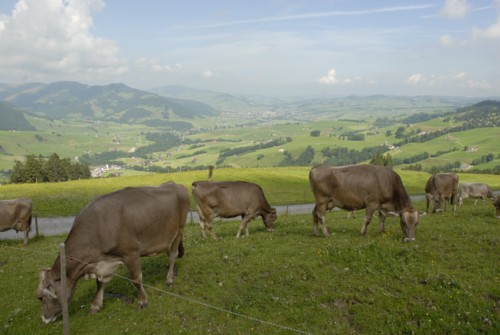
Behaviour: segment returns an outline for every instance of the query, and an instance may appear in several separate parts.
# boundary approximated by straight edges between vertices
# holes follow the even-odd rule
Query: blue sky
[[[412,1],[292,0],[249,1],[167,0],[0,0],[0,81],[4,83],[43,82],[70,80],[92,85],[121,82],[134,88],[145,89],[173,84],[237,94],[255,94],[289,96],[329,96],[382,94],[411,95],[500,96],[500,0],[416,0]]]

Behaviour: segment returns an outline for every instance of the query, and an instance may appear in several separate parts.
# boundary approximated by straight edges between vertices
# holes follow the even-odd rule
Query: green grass
[[[33,212],[40,217],[69,216],[76,215],[81,208],[98,196],[129,186],[154,186],[170,180],[186,185],[191,195],[191,183],[196,180],[206,180],[208,175],[206,170],[156,174],[129,175],[116,178],[107,178],[55,183],[25,184],[12,184],[0,186],[0,199],[9,199],[21,197],[30,197],[33,201]],[[281,205],[310,203],[314,201],[310,188],[308,178],[310,167],[285,167],[281,168],[240,168],[214,169],[213,180],[243,180],[257,183],[262,187],[267,199],[271,205]],[[396,170],[401,177],[406,189],[410,195],[419,195],[424,193],[424,188],[430,174],[423,172]],[[486,183],[494,190],[500,190],[500,177],[495,175],[473,174],[459,174],[460,180]],[[191,196],[191,207],[194,208],[194,201]]]
[[[96,315],[86,314],[96,289],[93,281],[80,281],[69,309],[71,334],[293,334],[301,332],[312,334],[499,334],[500,330],[499,316],[500,302],[500,221],[493,217],[493,206],[488,202],[461,206],[456,217],[449,212],[425,216],[417,229],[417,242],[402,244],[399,224],[395,218],[388,219],[385,234],[378,233],[376,220],[368,227],[367,237],[359,237],[362,218],[346,219],[345,212],[335,211],[326,215],[331,237],[312,237],[311,215],[279,216],[273,233],[266,232],[260,220],[250,223],[250,237],[234,239],[238,222],[217,222],[216,227],[220,240],[201,240],[198,225],[188,225],[184,237],[186,255],[177,262],[178,271],[173,287],[165,287],[167,259],[163,256],[144,258],[142,264],[144,281],[151,306],[141,311],[135,303],[135,290],[130,282],[116,277],[107,286],[103,310]],[[51,334],[63,332],[61,321],[45,326],[40,319],[41,306],[34,293],[38,283],[37,272],[45,266],[51,265],[65,236],[35,238],[26,247],[19,241],[0,241],[0,290],[2,297],[0,308],[0,334],[13,334]],[[117,273],[126,276],[126,271],[122,267]]]
[[[321,150],[326,147],[344,147],[355,150],[400,142],[394,135],[398,127],[407,125],[397,124],[382,128],[374,127],[376,115],[356,114],[351,117],[363,122],[340,120],[344,118],[333,113],[328,119],[308,121],[288,120],[274,120],[262,125],[225,126],[231,119],[212,118],[209,123],[216,123],[220,128],[207,130],[206,119],[192,120],[195,125],[199,123],[205,129],[182,136],[187,140],[195,141],[200,140],[205,141],[203,147],[189,149],[191,145],[181,145],[151,154],[157,160],[154,164],[161,167],[195,167],[201,165],[215,165],[222,150],[230,148],[243,147],[282,137],[291,137],[292,141],[280,147],[275,147],[228,157],[224,162],[225,165],[235,167],[275,167],[285,158],[278,151],[281,147],[296,158],[310,145],[317,152],[313,163],[319,163],[325,160],[321,155]],[[127,125],[110,122],[95,122],[75,120],[48,120],[32,116],[28,119],[37,127],[37,132],[20,132],[0,131],[0,144],[7,154],[0,153],[0,170],[10,170],[14,165],[15,160],[22,160],[29,154],[48,156],[55,152],[61,157],[77,157],[87,153],[92,154],[116,150],[127,152],[133,148],[148,145],[144,135],[149,132],[158,132],[159,128],[153,128],[140,125]],[[497,144],[500,136],[500,131],[492,127],[457,132],[422,143],[409,143],[390,153],[395,157],[403,159],[425,152],[432,154],[455,148],[459,150],[442,156],[438,160],[430,159],[419,162],[426,168],[458,161],[468,164],[473,160],[490,153],[497,159],[491,163],[494,167],[500,163],[496,157],[500,154]],[[425,122],[411,125],[407,132],[418,129],[426,131],[435,131],[451,125],[437,118]],[[362,131],[365,135],[365,141],[348,141],[337,137],[349,131]],[[146,157],[124,157],[119,159],[130,166],[140,165],[146,162]],[[463,153],[464,146],[477,147],[477,153]],[[312,130],[320,130],[321,134],[317,137],[309,136]],[[189,156],[201,149],[206,152],[195,156]],[[386,130],[392,130],[392,136],[386,136]],[[43,141],[37,140],[36,135],[43,137]],[[482,164],[477,168],[488,168]],[[221,138],[230,142],[220,142]]]

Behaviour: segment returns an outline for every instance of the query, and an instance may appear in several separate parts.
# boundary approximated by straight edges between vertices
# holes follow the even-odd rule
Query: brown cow
[[[318,237],[318,222],[320,223],[325,236],[329,235],[325,220],[326,211],[337,207],[348,211],[352,211],[366,208],[363,225],[361,231],[361,235],[365,235],[367,227],[375,211],[379,210],[380,232],[384,231],[385,219],[387,215],[399,215],[400,223],[403,233],[403,241],[415,241],[415,228],[418,224],[419,214],[417,210],[413,208],[411,200],[403,185],[400,176],[389,167],[370,165],[353,165],[355,166],[332,167],[313,167],[309,174],[309,180],[315,200],[315,206],[312,213],[313,217],[313,234]]]
[[[24,235],[24,245],[28,244],[29,236],[29,232],[31,227],[32,215],[32,200],[27,198],[18,198],[20,199],[4,200],[0,201],[0,232],[1,232],[13,229],[17,232],[22,231]]]
[[[169,181],[157,187],[129,187],[97,198],[79,212],[65,242],[67,261],[67,281],[66,296],[69,303],[75,290],[77,282],[81,277],[96,277],[97,293],[91,305],[90,312],[95,313],[102,309],[105,283],[112,279],[114,270],[123,263],[128,269],[131,280],[138,290],[139,307],[146,307],[148,303],[147,295],[143,287],[140,257],[154,255],[165,252],[169,255],[169,265],[166,284],[171,285],[174,279],[174,266],[176,258],[183,255],[182,237],[188,211],[190,207],[189,195],[186,187]],[[61,300],[61,278],[60,256],[58,256],[51,269],[40,272],[40,282],[36,292],[37,296],[42,301],[42,321],[48,323],[56,320],[62,311]]]
[[[433,213],[440,212],[444,210],[441,207],[441,204],[444,200],[444,209],[445,211],[447,207],[447,199],[453,207],[453,214],[457,213],[456,212],[456,208],[459,177],[454,173],[438,173],[431,176],[428,180],[425,187],[426,197],[426,212],[428,212],[430,202],[434,201]]]
[[[495,196],[489,186],[483,183],[473,182],[461,182],[459,186],[459,205],[463,205],[463,200],[467,198],[475,198],[474,206],[477,204],[478,199],[482,199],[483,201],[487,198],[494,200]]]
[[[248,226],[249,221],[261,216],[264,223],[268,230],[272,231],[274,223],[277,217],[276,210],[269,205],[260,186],[254,183],[242,181],[196,181],[192,183],[192,192],[197,204],[196,208],[199,216],[199,221],[203,238],[206,238],[205,227],[209,230],[213,239],[217,239],[213,225],[213,220],[215,217],[226,218],[231,218],[241,216],[242,218],[236,237],[239,237],[244,228],[247,236],[249,235]]]
[[[495,210],[496,208],[496,212],[495,216],[500,219],[500,196],[499,194],[496,198],[496,199],[493,204],[494,204]]]

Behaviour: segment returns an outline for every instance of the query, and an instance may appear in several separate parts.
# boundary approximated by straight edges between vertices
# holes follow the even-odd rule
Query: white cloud
[[[211,70],[207,70],[203,72],[202,75],[205,78],[211,78],[215,75],[214,74]]]
[[[118,58],[118,48],[113,41],[94,36],[91,31],[93,24],[92,13],[100,10],[105,6],[102,0],[19,0],[15,6],[10,16],[3,15],[0,19],[0,60],[3,70],[0,69],[0,75],[4,75],[4,80],[19,81],[24,78],[31,80],[58,80],[79,75],[85,77],[92,78],[97,75],[110,75],[123,73],[128,71],[125,61]],[[8,68],[13,75],[8,78],[5,72]]]
[[[496,23],[495,23],[487,28],[486,29],[474,28],[472,33],[474,38],[477,39],[485,39],[489,40],[494,39],[500,39],[500,18],[498,18]]]
[[[348,78],[346,79],[339,79],[337,76],[336,70],[333,68],[328,71],[327,75],[320,78],[319,81],[322,84],[330,85],[333,84],[347,83],[351,83],[354,81],[353,80]]]
[[[417,74],[413,74],[405,80],[407,83],[415,85],[426,86],[435,88],[440,86],[453,87],[451,86],[462,87],[466,87],[469,89],[490,90],[494,87],[486,80],[482,79],[477,80],[468,78],[465,72],[459,72],[451,74],[446,75],[427,74],[429,75]]]
[[[466,82],[468,87],[473,88],[485,89],[486,90],[490,89],[493,87],[485,80],[467,80]]]
[[[439,41],[442,46],[449,46],[453,45],[454,40],[453,39],[450,35],[446,34],[447,35],[442,35],[439,40]]]
[[[420,74],[413,74],[409,77],[408,77],[406,81],[411,84],[417,84],[423,80],[423,76]]]
[[[470,11],[470,7],[467,1],[468,0],[446,0],[444,7],[441,10],[441,15],[448,18],[453,19],[457,19],[465,17],[469,12]]]

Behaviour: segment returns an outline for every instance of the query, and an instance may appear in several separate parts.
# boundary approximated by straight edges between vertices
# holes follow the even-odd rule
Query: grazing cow
[[[24,235],[24,245],[28,244],[29,234],[32,218],[32,200],[27,198],[18,198],[20,199],[4,200],[0,201],[0,232],[1,232],[13,229],[17,232],[22,231]]]
[[[169,264],[166,285],[172,285],[174,278],[174,266],[176,258],[183,255],[182,235],[190,205],[187,187],[168,181],[158,187],[129,187],[97,198],[79,212],[65,242],[67,277],[66,297],[69,303],[75,290],[77,282],[81,277],[96,277],[97,293],[91,305],[90,312],[95,313],[102,309],[105,283],[111,280],[115,269],[123,263],[128,269],[131,280],[138,290],[139,307],[146,307],[148,303],[147,295],[143,287],[140,257],[154,255],[165,252],[169,255]],[[36,293],[42,304],[42,321],[46,323],[55,321],[62,311],[61,298],[61,268],[59,254],[51,269],[41,271],[39,284]]]
[[[213,225],[213,220],[215,217],[226,218],[231,218],[241,216],[242,218],[236,237],[239,238],[244,228],[247,236],[249,235],[248,225],[249,221],[261,216],[265,226],[267,227],[268,231],[272,231],[274,222],[277,218],[276,209],[271,207],[267,201],[261,187],[254,183],[242,181],[196,181],[192,183],[192,192],[197,204],[196,208],[199,216],[199,221],[203,238],[206,238],[205,229],[206,227],[211,234],[213,239],[217,239]]]
[[[360,235],[365,235],[367,227],[370,222],[375,211],[379,210],[380,231],[384,232],[384,223],[387,215],[399,215],[403,236],[403,241],[415,241],[415,228],[418,224],[419,214],[417,210],[413,208],[411,200],[403,185],[400,176],[389,167],[370,165],[355,165],[339,167],[313,167],[309,174],[309,180],[315,200],[315,205],[312,213],[313,219],[313,234],[318,237],[318,222],[320,223],[325,236],[329,235],[325,220],[326,211],[337,207],[348,211],[352,211],[366,208],[366,211]]]
[[[426,212],[428,211],[430,202],[434,201],[433,213],[440,212],[444,210],[441,207],[441,204],[444,200],[444,209],[445,211],[447,207],[447,199],[453,207],[453,214],[457,213],[456,212],[456,207],[457,197],[459,178],[455,173],[438,173],[431,176],[428,180],[425,187],[426,197]]]
[[[496,212],[495,216],[500,219],[500,196],[499,194],[496,198],[496,199],[493,204],[494,204],[495,210],[496,208]]]
[[[487,185],[483,183],[471,182],[462,182],[459,186],[459,205],[463,205],[463,200],[467,198],[474,198],[475,200],[474,204],[476,205],[478,199],[482,199],[483,201],[487,198],[494,200],[495,197],[491,189]]]

